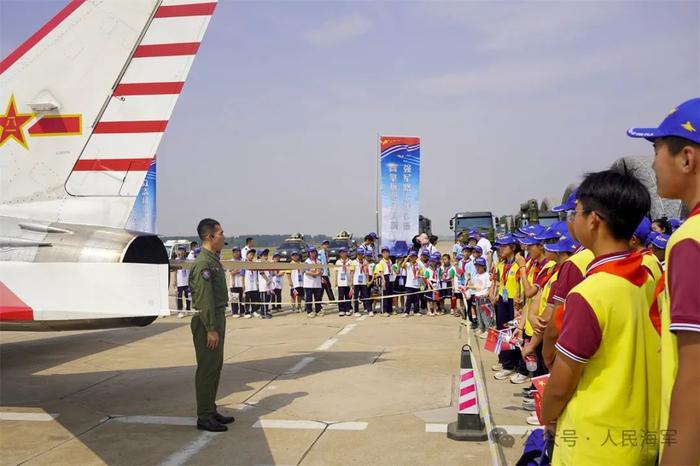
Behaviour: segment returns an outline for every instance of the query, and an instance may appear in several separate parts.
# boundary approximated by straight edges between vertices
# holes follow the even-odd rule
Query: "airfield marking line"
[[[253,424],[252,428],[273,429],[294,429],[317,430],[321,430],[356,431],[366,430],[368,422],[337,422],[331,421],[325,422],[309,420],[287,420],[265,419],[260,419]]]
[[[355,328],[356,324],[349,324],[342,328],[337,334],[339,336],[345,335],[351,331]]]
[[[338,341],[336,338],[332,338],[327,340],[314,350],[319,351],[324,351],[329,349]]]
[[[426,423],[425,426],[425,432],[430,433],[446,433],[447,431],[447,424]]]
[[[315,357],[312,357],[308,356],[310,357],[305,357],[292,367],[285,372],[284,374],[295,374],[299,372],[310,363],[315,360]]]
[[[323,430],[328,426],[325,423],[317,421],[303,420],[284,420],[260,419],[253,424],[252,428],[260,428],[264,429],[268,428],[287,429],[304,429]]]
[[[156,424],[163,425],[186,426],[195,426],[195,417],[156,416],[142,416],[138,415],[132,416],[115,416],[117,415],[109,417],[114,422],[138,424]]]
[[[194,440],[179,451],[175,452],[162,463],[162,466],[179,466],[185,464],[196,454],[201,450],[220,433],[203,432]]]
[[[32,412],[0,412],[0,420],[5,421],[32,421],[45,422],[54,420],[59,414],[40,413]]]

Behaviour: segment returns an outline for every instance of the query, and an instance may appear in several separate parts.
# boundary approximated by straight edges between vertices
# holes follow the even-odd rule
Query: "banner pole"
[[[381,166],[381,137],[377,132],[376,136],[377,144],[376,169],[376,231],[379,238],[379,243],[383,244],[380,225],[380,192],[381,180],[380,176]]]

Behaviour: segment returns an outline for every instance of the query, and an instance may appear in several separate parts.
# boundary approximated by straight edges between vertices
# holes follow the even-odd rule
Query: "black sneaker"
[[[223,424],[229,424],[234,422],[235,418],[231,416],[224,416],[217,412],[218,413],[215,413],[213,417],[218,423]]]
[[[228,430],[227,426],[217,421],[214,415],[208,419],[203,421],[199,419],[197,421],[197,430],[203,430],[211,432],[224,432]]]

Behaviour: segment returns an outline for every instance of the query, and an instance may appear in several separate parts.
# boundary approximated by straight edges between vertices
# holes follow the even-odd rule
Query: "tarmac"
[[[43,333],[0,332],[0,465],[78,465],[91,464],[132,465],[355,465],[487,465],[514,464],[521,454],[528,430],[518,394],[523,386],[494,380],[489,366],[496,363],[496,355],[482,351],[484,340],[476,339],[461,319],[448,315],[433,317],[340,317],[329,304],[326,316],[313,319],[284,310],[270,320],[227,318],[225,357],[217,403],[222,413],[236,417],[228,432],[215,434],[196,430],[193,380],[195,364],[188,318],[164,317],[146,327],[95,331]],[[491,438],[483,442],[460,442],[446,438],[446,425],[456,420],[460,356],[463,344],[471,344],[478,368],[479,406]]]

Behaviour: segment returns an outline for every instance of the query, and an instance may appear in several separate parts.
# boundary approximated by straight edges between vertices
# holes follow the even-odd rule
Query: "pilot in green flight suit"
[[[206,218],[199,222],[197,230],[202,243],[201,253],[196,258],[189,276],[189,284],[192,296],[192,306],[200,312],[194,315],[191,322],[191,327],[196,355],[197,365],[195,380],[197,411],[197,429],[219,432],[228,430],[225,424],[233,422],[234,418],[221,415],[217,411],[215,402],[223,363],[224,342],[226,322],[225,315],[228,304],[228,293],[224,270],[219,260],[219,255],[225,243],[222,227],[216,220]]]

